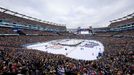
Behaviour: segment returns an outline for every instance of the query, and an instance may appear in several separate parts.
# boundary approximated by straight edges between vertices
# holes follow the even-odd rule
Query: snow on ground
[[[25,46],[29,49],[35,49],[48,52],[49,53],[58,54],[62,54],[68,57],[81,60],[96,60],[99,53],[101,53],[102,54],[104,50],[104,48],[103,44],[98,41],[92,40],[76,39],[62,39],[58,40],[55,40],[47,42],[42,43],[38,43]]]

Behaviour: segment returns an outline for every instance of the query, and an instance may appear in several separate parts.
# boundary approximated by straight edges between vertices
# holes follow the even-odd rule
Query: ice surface
[[[74,39],[61,39],[59,40],[55,40],[47,42],[41,43],[39,43],[31,45],[25,46],[29,49],[36,49],[42,51],[47,51],[49,53],[58,54],[62,54],[68,57],[81,60],[96,60],[98,55],[98,53],[103,53],[104,49],[104,48],[103,44],[98,41],[92,40],[75,39]]]

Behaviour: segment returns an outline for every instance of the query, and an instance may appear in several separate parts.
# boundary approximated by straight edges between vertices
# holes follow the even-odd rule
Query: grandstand
[[[19,74],[24,75],[81,75],[112,75],[133,75],[134,73],[134,66],[133,62],[134,48],[134,18],[133,14],[130,14],[131,18],[123,20],[116,22],[112,21],[112,22],[108,27],[102,28],[92,28],[96,35],[90,35],[84,36],[86,35],[80,34],[76,35],[67,31],[66,26],[60,25],[54,23],[43,21],[39,19],[28,16],[0,7],[0,75],[8,75],[12,74],[15,75]],[[99,41],[103,44],[105,48],[104,52],[102,56],[96,60],[91,61],[72,59],[74,58],[66,57],[65,55],[48,53],[48,52],[24,48],[23,45],[38,43],[45,42],[53,40],[57,40],[58,39],[78,39],[95,40]]]
[[[0,27],[3,27],[8,29],[9,27],[9,30],[14,29],[20,29],[21,33],[23,32],[21,30],[25,31],[26,29],[26,31],[31,30],[35,31],[33,32],[39,31],[40,34],[41,31],[48,32],[66,32],[66,27],[62,25],[62,26],[58,24],[50,22],[43,21],[39,19],[24,15],[10,10],[3,8],[0,7]]]
[[[133,13],[131,14],[130,14],[122,18],[120,18],[116,20],[110,21],[112,23],[108,26],[112,29],[109,30],[114,31],[119,31],[132,30],[134,29],[134,13]]]
[[[95,28],[93,29],[94,31],[97,35],[98,36],[113,36],[117,37],[118,35],[118,37],[122,36],[127,37],[134,37],[133,35],[134,33],[134,13],[133,13],[131,14],[130,14],[126,16],[125,17],[110,21],[112,23],[107,27],[99,28]]]
[[[112,23],[108,26],[114,28],[119,27],[125,25],[133,24],[134,22],[133,23],[134,19],[134,13],[130,14],[121,18],[115,20],[109,21]]]

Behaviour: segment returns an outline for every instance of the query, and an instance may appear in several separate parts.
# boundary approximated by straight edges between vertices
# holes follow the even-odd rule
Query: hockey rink
[[[97,58],[100,54],[102,55],[104,51],[104,47],[102,43],[98,41],[92,40],[76,39],[59,39],[61,40],[56,40],[40,43],[38,43],[27,45],[26,48],[31,49],[36,49],[42,51],[48,52],[49,53],[58,54],[62,54],[66,56],[67,57],[74,58],[72,59],[85,60],[96,60]]]

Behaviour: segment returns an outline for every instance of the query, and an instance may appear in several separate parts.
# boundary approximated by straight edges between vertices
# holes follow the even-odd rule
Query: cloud
[[[23,14],[38,18],[48,21],[57,23],[62,24],[66,24],[67,28],[77,28],[78,26],[85,27],[91,26],[96,27],[104,27],[109,25],[110,24],[109,21],[115,19],[119,18],[132,13],[134,12],[134,4],[133,0],[1,0],[0,2],[0,6],[5,8],[10,9],[14,11],[16,11]]]

